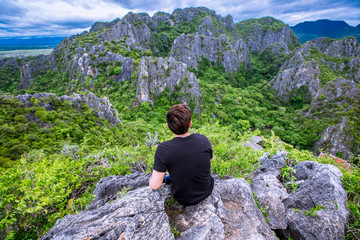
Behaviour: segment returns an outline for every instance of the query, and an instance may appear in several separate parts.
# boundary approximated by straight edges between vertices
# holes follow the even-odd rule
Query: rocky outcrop
[[[91,26],[90,33],[94,32],[98,32],[98,31],[113,27],[114,25],[120,21],[119,17],[118,19],[117,17],[116,19],[110,22],[97,22]]]
[[[113,27],[109,28],[101,33],[100,35],[104,40],[109,42],[113,40],[117,41],[126,37],[131,38],[143,48],[146,49],[150,49],[151,44],[152,40],[151,30],[147,24],[136,14],[130,12],[122,18],[122,19],[115,23]]]
[[[173,57],[165,58],[160,57],[155,59],[151,57],[143,57],[140,62],[139,69],[140,67],[137,83],[136,98],[138,103],[155,101],[155,97],[165,90],[169,90],[169,94],[175,92],[179,93],[178,99],[183,102],[188,104],[193,100],[198,106],[200,94],[201,95],[198,81],[194,73],[188,71],[186,64],[176,61]],[[194,111],[199,112],[198,107]]]
[[[69,215],[58,221],[55,226],[41,239],[175,239],[171,229],[176,229],[179,235],[176,239],[278,239],[325,239],[342,239],[348,214],[346,207],[346,192],[342,187],[340,179],[341,173],[336,167],[308,161],[297,163],[295,167],[297,182],[299,186],[296,192],[287,193],[281,181],[280,170],[287,164],[286,152],[282,151],[270,157],[268,153],[259,159],[259,167],[252,175],[252,182],[251,186],[244,180],[240,178],[223,180],[215,177],[215,186],[212,194],[199,204],[185,207],[171,200],[168,184],[155,191],[147,187],[149,176],[138,172],[125,176],[112,176],[101,180],[94,191],[95,199],[86,210],[74,215]],[[260,204],[267,212],[267,220],[264,219],[254,200],[252,191],[254,192]],[[276,236],[270,228],[276,231]]]
[[[53,55],[50,54],[49,56],[40,55],[35,58],[35,59],[31,61],[27,61],[25,64],[20,67],[21,80],[19,86],[18,84],[18,89],[27,89],[33,81],[36,76],[41,72],[45,73],[50,69],[54,70],[54,62]]]
[[[232,73],[240,72],[243,69],[251,69],[251,63],[248,50],[244,42],[239,38],[234,44],[230,39],[230,38],[224,35],[220,35],[219,37],[213,37],[189,34],[187,35],[180,35],[174,42],[170,55],[179,61],[186,63],[188,68],[197,68],[199,61],[204,57],[213,62],[222,64],[227,72]]]
[[[169,23],[170,26],[174,26],[175,24],[171,18],[171,15],[168,13],[162,12],[158,12],[154,14],[152,18],[153,22],[152,25],[156,32],[158,30],[158,26],[160,22],[165,22]]]
[[[334,40],[326,38],[319,38],[312,41],[310,42],[313,44],[323,53],[332,57],[342,58],[347,57],[359,57],[360,55],[360,45],[356,38],[349,38],[337,40]]]
[[[347,80],[342,78],[338,78],[325,85],[316,95],[305,115],[305,116],[317,119],[320,117],[330,119],[336,119],[340,113],[345,113],[355,109],[359,108],[360,94],[360,90],[354,81]],[[349,159],[352,154],[354,136],[353,136],[352,131],[348,123],[348,118],[342,117],[335,125],[329,126],[320,135],[320,139],[315,143],[314,154],[317,155],[320,153],[320,149],[325,152],[335,155],[341,154],[343,159]]]
[[[246,20],[236,24],[236,28],[241,32],[241,36],[243,37],[250,52],[255,53],[259,53],[265,50],[267,50],[276,55],[279,49],[281,50],[280,54],[288,54],[292,49],[300,44],[298,38],[290,28],[288,25],[286,25],[280,21],[271,17],[263,17],[265,18]],[[273,46],[278,45],[278,49]],[[245,31],[242,30],[244,27]]]
[[[286,152],[279,152],[270,159],[267,154],[261,158],[259,162],[260,166],[252,175],[252,189],[256,195],[261,206],[267,210],[269,226],[276,231],[277,235],[281,239],[319,239],[343,239],[345,232],[345,225],[349,213],[346,207],[346,191],[343,189],[340,178],[342,174],[335,166],[308,161],[297,163],[294,168],[296,182],[299,188],[286,194],[281,177],[280,170],[285,166]]]
[[[199,32],[202,32],[202,29],[206,29],[210,31],[211,35],[217,36],[219,34],[224,34],[226,31],[231,33],[235,33],[235,28],[234,23],[232,18],[229,14],[225,17],[216,14],[216,12],[207,8],[203,7],[196,7],[198,8],[190,7],[192,8],[177,9],[170,15],[174,20],[175,24],[189,24],[199,19],[203,20],[201,21],[199,28]],[[210,19],[214,19],[219,25],[219,27],[213,27],[213,20],[210,24]]]
[[[342,117],[340,123],[329,127],[325,131],[321,133],[321,137],[316,143],[314,149],[314,154],[320,154],[320,149],[322,149],[321,151],[327,152],[335,156],[338,156],[338,154],[341,154],[341,158],[346,159],[350,159],[352,152],[352,144],[354,140],[354,136],[351,133],[350,128],[348,124],[348,118]]]
[[[118,113],[112,106],[112,105],[107,97],[101,98],[96,97],[93,93],[90,92],[86,94],[74,94],[74,97],[70,96],[64,95],[60,97],[54,94],[50,93],[37,93],[32,95],[26,94],[22,95],[18,95],[16,98],[26,107],[31,107],[35,104],[31,101],[34,98],[39,100],[39,106],[44,107],[47,111],[51,111],[55,109],[55,101],[70,101],[74,107],[81,109],[83,104],[87,105],[96,112],[97,115],[106,119],[113,124],[117,124],[121,122],[118,117]]]
[[[322,164],[315,162],[306,161],[298,163],[295,167],[296,172],[295,177],[301,182],[295,193],[291,193],[285,203],[288,210],[287,217],[288,223],[288,227],[285,231],[280,230],[280,236],[290,237],[294,239],[342,239],[345,234],[345,225],[349,214],[346,208],[346,192],[343,188],[340,178],[343,174],[335,166]],[[314,210],[318,207],[319,210]]]
[[[306,116],[310,116],[315,113],[323,115],[330,118],[334,118],[337,111],[333,108],[338,108],[343,105],[343,109],[341,111],[345,112],[355,107],[359,106],[355,105],[360,98],[360,89],[356,85],[355,81],[350,81],[342,78],[338,78],[330,82],[323,87],[316,95],[311,103],[309,110],[305,114]]]
[[[351,80],[359,81],[360,76],[360,72],[358,68],[360,62],[359,58],[354,58],[340,62],[340,63],[327,59],[323,54],[333,57],[340,58],[346,58],[359,56],[360,47],[356,39],[352,38],[340,40],[330,40],[323,38],[307,42],[292,55],[290,59],[285,62],[281,67],[279,73],[271,80],[270,84],[277,94],[280,97],[287,101],[290,95],[296,95],[297,92],[303,85],[307,90],[312,99],[316,97],[320,90],[322,85],[326,84],[327,78],[326,68],[331,68],[334,72],[334,74],[340,72]],[[321,78],[326,80],[319,81]],[[320,71],[320,68],[325,69]]]
[[[282,65],[279,72],[269,83],[275,91],[278,96],[288,102],[290,96],[297,95],[293,93],[295,92],[304,86],[307,90],[311,97],[314,97],[320,89],[320,78],[319,80],[320,73],[319,64],[314,60],[306,61],[301,53],[297,52],[291,58]]]
[[[177,239],[277,239],[275,235],[267,225],[255,203],[249,184],[242,179],[229,179],[227,180],[216,181],[213,193],[206,199],[197,205],[184,208],[176,213],[167,211],[170,207],[165,203],[170,193],[166,186],[162,186],[159,190],[155,191],[146,186],[131,190],[123,197],[119,196],[111,202],[94,209],[83,211],[75,215],[68,215],[63,220],[58,220],[56,224],[42,239],[90,239],[94,238],[111,239],[175,239],[170,227],[175,227],[181,233]],[[118,184],[125,186],[124,181],[130,184],[129,177],[117,177]],[[112,188],[112,182],[105,179],[101,183],[102,188]],[[107,181],[110,185],[103,184]]]
[[[268,219],[268,223],[271,229],[287,229],[286,209],[287,210],[283,202],[289,197],[286,190],[280,181],[281,178],[280,171],[285,165],[286,152],[279,152],[270,159],[267,152],[259,160],[259,167],[252,175],[251,187],[257,198],[260,204],[260,206],[266,209]]]
[[[148,184],[150,177],[149,173],[146,175],[139,172],[134,173],[129,175],[123,176],[111,176],[106,178],[102,178],[98,183],[94,192],[95,197],[94,199],[87,208],[87,210],[95,210],[116,199],[123,194],[128,191],[132,191],[144,186]]]

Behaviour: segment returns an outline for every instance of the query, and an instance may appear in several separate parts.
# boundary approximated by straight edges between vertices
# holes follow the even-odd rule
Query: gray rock
[[[173,223],[181,233],[178,239],[256,239],[276,239],[275,234],[270,230],[256,205],[251,192],[250,186],[242,179],[230,179],[216,182],[213,193],[205,200],[197,205],[188,207],[172,221]]]
[[[327,152],[335,156],[339,153],[343,153],[341,158],[348,160],[353,155],[352,150],[352,144],[354,140],[354,136],[351,133],[350,127],[348,124],[348,118],[342,117],[339,124],[333,125],[328,127],[325,131],[320,134],[321,138],[316,142],[314,150],[315,155],[320,155],[320,149],[325,152]]]
[[[118,198],[118,192],[123,190],[130,191],[137,189],[144,186],[148,184],[150,177],[150,175],[141,174],[139,171],[129,175],[123,176],[111,176],[106,178],[102,178],[98,183],[94,192],[95,198],[90,204],[87,208],[87,210],[94,210],[104,205],[110,201]]]
[[[22,95],[18,95],[16,98],[22,103],[23,103],[23,107],[31,107],[34,105],[31,101],[32,97],[40,100],[39,106],[46,108],[47,112],[55,109],[55,100],[66,101],[72,101],[73,106],[81,109],[83,103],[84,103],[94,110],[97,114],[97,115],[109,120],[113,124],[115,125],[121,122],[118,117],[118,113],[116,109],[112,108],[112,105],[107,97],[101,98],[96,97],[93,93],[90,92],[86,94],[74,94],[74,97],[64,95],[60,97],[52,93],[37,93],[32,95],[26,94]]]
[[[315,60],[307,61],[304,58],[301,53],[297,52],[292,57],[282,65],[279,72],[270,82],[271,87],[276,91],[277,95],[282,98],[287,102],[292,94],[289,94],[299,89],[303,86],[307,87],[310,95],[314,97],[320,89],[320,78],[319,80],[320,70],[318,64]]]
[[[350,57],[359,57],[360,55],[360,45],[356,38],[348,38],[336,40],[334,40],[322,37],[314,40],[311,42],[316,45],[319,50],[325,54],[330,56],[339,58]]]
[[[170,55],[179,61],[186,63],[188,68],[197,68],[199,61],[204,57],[213,62],[222,64],[227,72],[231,73],[234,72],[240,72],[242,67],[245,69],[252,69],[249,53],[245,44],[242,39],[238,39],[234,44],[229,37],[222,35],[218,37],[201,36],[196,34],[189,34],[185,35],[183,34],[174,40],[174,43],[171,50]]]
[[[151,29],[149,27],[142,19],[144,19],[144,16],[130,12],[130,13],[126,14],[122,19],[115,23],[113,27],[109,28],[101,33],[100,35],[104,40],[109,42],[113,40],[117,41],[126,37],[130,37],[134,39],[142,48],[146,49],[150,49],[152,41]]]
[[[195,101],[197,107],[199,103],[200,89],[198,81],[194,73],[188,71],[185,64],[177,61],[173,57],[165,58],[160,57],[155,59],[151,57],[143,57],[140,62],[139,68],[140,68],[136,85],[137,85],[136,95],[137,103],[147,102],[151,102],[155,101],[154,96],[158,96],[162,92],[168,88],[170,94],[175,91],[180,92],[179,100],[185,103],[190,103],[190,101]],[[199,113],[198,107],[194,110]]]
[[[113,239],[174,239],[170,229],[170,225],[175,226],[181,233],[178,239],[276,239],[275,234],[270,230],[257,207],[253,198],[249,184],[241,178],[216,181],[213,193],[206,199],[197,205],[186,207],[181,207],[177,214],[167,216],[165,212],[165,201],[170,193],[167,187],[163,186],[155,192],[146,186],[129,191],[126,195],[96,209],[88,209],[75,215],[68,215],[63,220],[58,220],[56,224],[42,239],[84,239],[88,238]],[[108,193],[112,195],[116,191],[113,187],[115,177],[103,180],[99,183],[95,192],[98,197]],[[142,184],[135,183],[142,176],[118,177],[116,186],[129,186],[134,183],[136,187]],[[107,192],[100,188],[113,189]]]
[[[171,18],[173,19],[175,24],[182,24],[195,21],[195,20],[200,19],[202,23],[207,22],[202,26],[206,26],[209,31],[216,36],[225,33],[224,30],[229,32],[235,34],[235,28],[232,17],[229,14],[225,17],[216,14],[216,12],[207,8],[203,7],[189,7],[191,8],[177,9],[171,14]],[[211,25],[208,25],[209,21],[209,17],[214,20],[218,22],[221,27],[216,27],[208,28]],[[201,31],[201,26],[199,26],[199,31]]]
[[[120,21],[120,20],[121,19],[117,18],[111,22],[97,22],[91,26],[90,33],[95,32],[97,32],[101,30],[113,27],[116,23]]]
[[[360,83],[360,59],[358,56],[357,58],[353,58],[345,65],[350,69],[346,72],[345,73],[345,77],[354,81],[358,83]]]
[[[356,85],[355,81],[347,80],[342,78],[338,78],[326,84],[315,96],[311,104],[309,110],[304,114],[309,117],[313,112],[318,112],[323,115],[327,113],[327,117],[331,118],[335,117],[335,110],[331,115],[329,110],[334,110],[334,106],[342,106],[346,104],[349,106],[343,110],[344,112],[356,107],[356,102],[360,97],[360,89]]]
[[[280,170],[285,166],[286,152],[279,152],[270,158],[267,153],[259,159],[259,167],[252,175],[252,182],[251,186],[261,206],[267,209],[268,221],[269,226],[276,231],[280,239],[318,239],[343,239],[345,232],[345,224],[349,214],[346,208],[346,191],[343,189],[340,178],[342,174],[339,169],[332,165],[320,164],[316,162],[307,161],[298,163],[294,166],[296,179],[299,186],[295,192],[287,193],[281,181]],[[318,211],[315,211],[315,216],[311,216],[311,208],[315,209],[319,205],[324,207]]]
[[[170,230],[168,218],[164,210],[164,202],[169,193],[168,188],[162,188],[158,191],[154,191],[147,187],[143,187],[129,192],[122,198],[119,198],[111,203],[94,210],[83,211],[75,215],[68,215],[61,220],[58,220],[55,226],[46,233],[42,239],[98,239],[175,239]]]
[[[296,46],[300,45],[298,38],[294,33],[289,26],[284,24],[280,31],[271,29],[265,29],[259,24],[255,24],[250,32],[245,36],[243,36],[247,46],[250,52],[255,53],[260,53],[266,49],[275,54],[277,54],[279,49],[281,54],[288,54]],[[261,20],[269,23],[279,21],[271,17],[266,17]],[[239,28],[243,27],[243,24],[247,24],[246,22],[237,24],[238,29]],[[277,44],[279,48],[273,48],[272,45]]]
[[[268,223],[271,229],[287,229],[286,208],[283,202],[288,198],[288,194],[286,190],[280,181],[281,176],[279,171],[285,166],[286,152],[279,152],[270,158],[268,157],[268,153],[266,153],[260,158],[259,163],[260,165],[257,170],[253,172],[252,177],[251,186],[252,190],[255,194],[260,204],[260,206],[266,209],[268,217]]]
[[[303,180],[299,186],[295,193],[291,193],[285,203],[288,209],[287,218],[289,227],[285,230],[279,230],[282,236],[294,239],[342,239],[345,234],[345,224],[349,214],[346,208],[346,192],[343,188],[340,178],[342,174],[339,169],[332,165],[320,164],[316,162],[305,161],[298,163],[295,167],[297,180]],[[326,208],[316,211],[316,216],[309,216],[304,213],[309,211],[319,205]]]

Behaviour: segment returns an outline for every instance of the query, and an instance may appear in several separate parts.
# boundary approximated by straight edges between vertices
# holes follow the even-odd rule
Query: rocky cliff
[[[290,99],[288,98],[304,86],[307,90],[312,99],[327,82],[334,80],[339,73],[344,75],[350,80],[358,81],[359,77],[359,69],[357,68],[359,61],[359,44],[356,39],[353,38],[340,40],[328,40],[324,38],[308,42],[307,42],[294,52],[286,62],[282,66],[278,74],[271,80],[270,84],[275,91],[277,95],[287,101]]]
[[[179,235],[176,239],[277,239],[289,239],[342,239],[348,214],[345,207],[346,201],[346,193],[342,187],[339,177],[341,173],[336,167],[312,162],[303,162],[296,165],[297,176],[299,187],[295,193],[287,193],[280,179],[280,169],[285,167],[286,153],[282,152],[270,158],[266,154],[259,160],[261,165],[254,174],[251,186],[241,178],[223,180],[216,177],[215,186],[212,194],[204,201],[194,206],[185,207],[171,200],[170,192],[167,186],[162,186],[159,190],[155,191],[146,186],[150,176],[138,173],[134,173],[129,176],[104,178],[99,182],[95,191],[95,199],[88,209],[75,215],[68,215],[63,220],[58,220],[56,224],[42,239],[89,239],[93,238],[112,239],[174,239],[174,228]],[[267,209],[266,220],[256,204],[252,191],[256,194],[261,207]],[[316,213],[308,214],[306,212],[317,207]]]
[[[181,35],[177,38],[175,40],[171,50],[170,55],[179,61],[186,63],[188,68],[197,68],[198,64],[202,59],[204,57],[214,63],[219,63],[224,66],[225,70],[229,73],[238,72],[251,69],[251,63],[248,50],[244,42],[240,39],[233,43],[230,38],[224,35],[220,35],[219,37],[213,37],[189,34],[190,35]]]
[[[59,101],[63,102],[67,101],[71,102],[73,107],[81,109],[83,104],[85,104],[91,108],[98,116],[108,120],[114,125],[115,125],[121,122],[118,117],[118,113],[116,109],[112,108],[112,105],[107,97],[101,98],[96,97],[93,93],[90,92],[86,94],[76,94],[76,93],[71,96],[66,95],[60,96],[50,93],[38,93],[31,95],[29,94],[19,95],[16,97],[23,105],[23,107],[34,107],[34,99],[38,99],[38,105],[45,108],[47,111],[51,111],[55,109],[56,102]]]
[[[287,54],[297,46],[300,45],[298,38],[290,28],[288,25],[286,25],[280,21],[271,17],[265,17],[263,18],[246,20],[236,24],[236,28],[245,41],[247,46],[252,53],[258,53],[266,50],[278,56],[282,54]]]
[[[173,57],[165,58],[160,57],[155,59],[151,57],[143,57],[140,62],[139,68],[140,68],[136,85],[137,86],[136,95],[138,103],[147,102],[153,102],[156,100],[155,96],[158,96],[162,91],[168,90],[169,94],[174,93],[178,93],[178,99],[184,103],[188,104],[193,100],[197,106],[195,111],[199,113],[199,109],[198,107],[200,94],[201,95],[198,81],[194,73],[188,71],[186,64],[176,61]]]

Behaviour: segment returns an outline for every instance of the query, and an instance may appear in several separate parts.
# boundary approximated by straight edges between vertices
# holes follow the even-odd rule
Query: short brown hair
[[[189,108],[185,105],[183,104],[179,104],[177,105],[173,105],[169,110],[167,113],[166,118],[168,126],[172,132],[178,135],[186,133],[188,131],[191,119],[191,112]]]

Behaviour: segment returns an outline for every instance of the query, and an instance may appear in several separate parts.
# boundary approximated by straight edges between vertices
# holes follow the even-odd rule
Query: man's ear
[[[169,128],[168,124],[166,122],[166,126]]]
[[[193,127],[192,126],[192,121],[190,121],[189,128]]]

